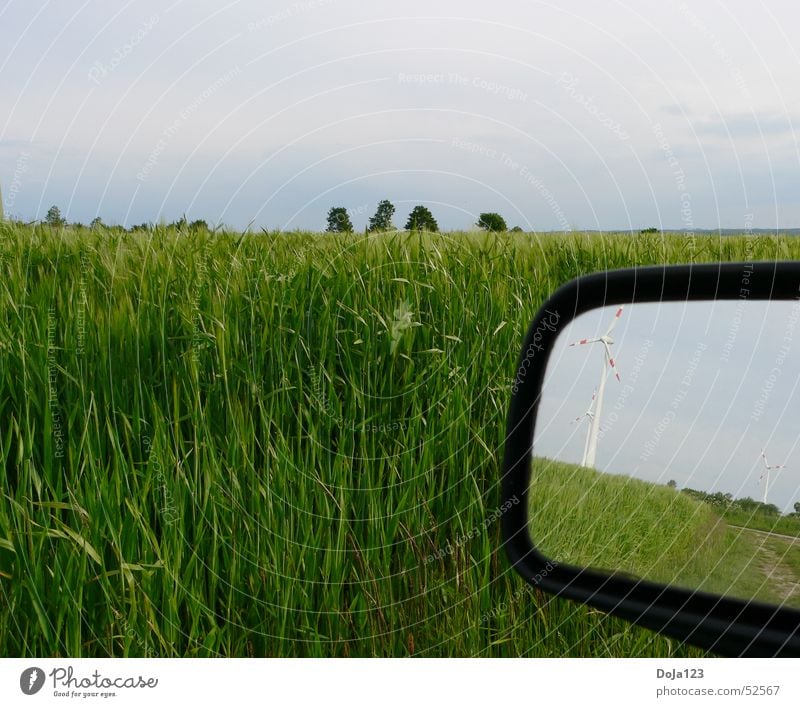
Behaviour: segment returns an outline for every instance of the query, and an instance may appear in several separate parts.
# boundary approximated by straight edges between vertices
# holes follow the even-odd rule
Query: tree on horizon
[[[331,207],[328,213],[327,220],[327,225],[326,232],[337,233],[351,233],[354,229],[352,223],[345,207]]]
[[[417,205],[410,213],[406,224],[405,229],[411,231],[420,231],[439,232],[438,224],[429,209],[422,205]]]
[[[376,232],[394,230],[392,222],[392,218],[396,210],[394,205],[389,201],[385,199],[379,202],[375,214],[369,219],[368,232]]]
[[[45,219],[45,222],[52,227],[64,226],[67,222],[62,215],[58,206],[54,205],[48,209]]]
[[[489,232],[504,232],[508,230],[506,222],[500,214],[495,212],[485,212],[480,214],[477,226]]]

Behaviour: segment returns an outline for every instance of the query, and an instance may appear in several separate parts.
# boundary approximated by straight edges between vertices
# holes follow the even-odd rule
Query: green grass
[[[511,379],[525,327],[548,293],[571,277],[598,269],[692,260],[799,257],[800,242],[787,238],[686,238],[678,236],[380,235],[375,237],[272,234],[74,232],[0,224],[0,590],[0,654],[8,656],[503,656],[696,655],[668,640],[526,587],[504,562],[497,522],[486,522],[499,505],[498,481]],[[439,559],[428,560],[455,538],[467,538]]]
[[[576,565],[616,571],[655,581],[679,583],[691,587],[695,576],[705,576],[716,561],[722,549],[725,526],[709,506],[667,487],[624,476],[602,473],[579,466],[538,458],[534,465],[534,477],[531,492],[531,533],[544,554],[556,560]]]
[[[737,510],[727,510],[722,513],[729,524],[763,531],[796,537],[800,537],[800,518],[787,516],[780,516],[757,512],[750,513]]]
[[[770,599],[777,603],[785,603],[796,607],[800,605],[800,543],[796,540],[788,541],[784,539],[763,537],[758,540],[763,546],[765,558],[769,575],[769,584],[773,593]]]
[[[773,604],[784,604],[800,608],[800,546],[778,538],[772,538],[756,533],[729,527],[725,533],[725,546],[718,562],[714,564],[713,571],[693,583],[698,589],[740,598],[753,598]]]
[[[558,562],[619,572],[636,577],[739,598],[800,605],[800,545],[733,528],[710,505],[668,487],[624,476],[610,474],[538,457],[535,461],[530,505],[531,533],[543,553]]]

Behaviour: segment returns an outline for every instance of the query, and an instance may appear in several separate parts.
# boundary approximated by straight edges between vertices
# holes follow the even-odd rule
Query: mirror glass
[[[800,322],[800,301],[765,302],[744,300],[641,304],[599,307],[574,319],[560,332],[549,359],[535,428],[530,518],[533,542],[552,560],[742,598],[800,607]]]

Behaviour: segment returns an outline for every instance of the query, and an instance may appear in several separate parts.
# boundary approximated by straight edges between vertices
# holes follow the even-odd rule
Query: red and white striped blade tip
[[[600,341],[600,339],[583,339],[569,344],[570,347],[579,345],[583,345]]]
[[[611,332],[615,326],[621,315],[623,310],[621,305],[617,310],[607,331],[606,336],[611,333]]]
[[[621,383],[621,379],[618,371],[616,365],[614,358],[610,355],[610,351],[606,344],[606,353],[608,362],[612,369],[614,369],[616,379]]]

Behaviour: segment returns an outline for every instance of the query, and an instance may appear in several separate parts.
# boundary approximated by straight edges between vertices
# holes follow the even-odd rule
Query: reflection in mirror
[[[602,307],[575,318],[559,335],[549,358],[536,421],[531,499],[531,537],[542,552],[554,560],[730,596],[800,607],[800,423],[800,301],[761,302],[743,299],[736,301],[649,303]]]

